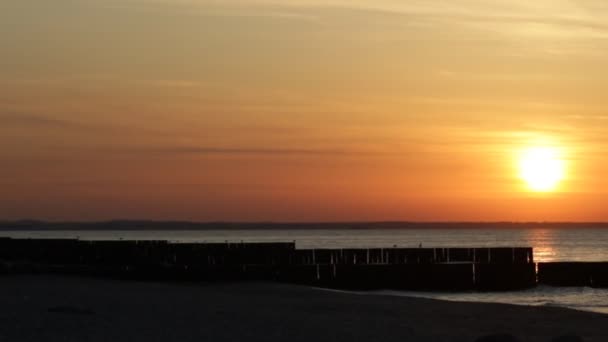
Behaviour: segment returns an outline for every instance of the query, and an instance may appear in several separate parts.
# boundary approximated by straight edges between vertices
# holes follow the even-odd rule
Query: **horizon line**
[[[250,221],[242,220],[211,220],[207,221],[189,220],[169,219],[165,220],[149,219],[117,219],[95,220],[57,220],[35,219],[19,219],[17,220],[0,220],[0,224],[30,223],[47,224],[90,224],[113,223],[170,223],[193,224],[269,224],[273,225],[284,224],[351,224],[608,224],[608,221],[550,221],[546,220],[532,221],[489,220],[427,220],[422,220],[418,221],[414,220],[368,220],[352,221],[344,220],[312,221],[268,220],[254,220]]]

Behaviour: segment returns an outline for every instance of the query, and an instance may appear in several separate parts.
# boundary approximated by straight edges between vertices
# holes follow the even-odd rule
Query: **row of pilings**
[[[85,241],[74,239],[22,239],[0,238],[0,273],[37,272],[100,276],[140,280],[183,281],[276,281],[339,289],[362,290],[384,289],[453,291],[480,290],[484,291],[525,289],[541,284],[561,286],[587,286],[608,287],[608,263],[534,263],[532,248],[414,248],[296,249],[295,243],[174,243],[164,241]]]

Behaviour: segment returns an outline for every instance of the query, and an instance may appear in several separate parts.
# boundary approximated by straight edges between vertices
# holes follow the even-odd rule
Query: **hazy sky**
[[[36,218],[61,220],[140,219],[317,221],[328,220],[607,220],[608,174],[608,6],[605,0],[414,1],[392,0],[2,0],[0,8],[0,219]],[[524,148],[543,145],[557,149],[567,164],[566,178],[553,193],[533,193],[519,177],[517,155]]]

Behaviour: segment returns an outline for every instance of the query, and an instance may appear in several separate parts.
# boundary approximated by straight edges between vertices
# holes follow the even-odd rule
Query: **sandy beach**
[[[608,341],[608,316],[604,315],[550,307],[526,307],[496,304],[464,303],[446,302],[424,299],[342,293],[282,284],[180,284],[148,283],[61,276],[3,276],[0,280],[0,341],[267,341],[473,341],[479,336],[496,333],[510,333],[524,341],[548,341],[553,337],[574,332],[588,341]]]

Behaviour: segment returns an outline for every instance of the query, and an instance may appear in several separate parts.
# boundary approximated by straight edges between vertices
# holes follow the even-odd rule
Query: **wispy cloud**
[[[359,153],[352,151],[329,149],[311,149],[289,148],[262,148],[232,147],[228,148],[222,147],[173,147],[175,148],[160,149],[159,152],[190,154],[213,155],[275,155],[279,156],[298,155],[318,156],[327,155],[354,155]]]
[[[0,113],[0,123],[3,125],[18,125],[37,126],[41,126],[61,128],[65,128],[78,127],[82,125],[77,122],[64,119],[57,118],[50,116],[16,113]]]
[[[131,1],[105,2],[99,6],[122,10],[130,10],[138,12],[168,13],[175,12],[182,14],[203,16],[226,17],[249,18],[271,18],[291,20],[317,20],[319,17],[311,13],[306,13],[299,8],[287,4],[262,2],[254,1],[246,3],[242,3],[230,1],[225,2],[207,1],[177,0],[173,1],[167,0],[129,0]]]
[[[270,20],[299,21],[303,20],[333,25],[346,18],[365,18],[385,23],[388,16],[399,18],[390,25],[436,27],[445,32],[455,32],[459,29],[463,29],[465,33],[457,35],[451,34],[445,36],[460,39],[511,39],[517,43],[523,37],[533,39],[564,39],[581,38],[593,40],[608,38],[608,7],[600,1],[558,1],[547,0],[531,1],[519,0],[507,1],[458,0],[450,1],[416,0],[407,1],[395,0],[191,0],[109,0],[102,2],[88,0],[88,5],[113,9],[167,15],[246,18],[266,18]],[[381,38],[391,33],[381,35],[372,35],[379,39],[387,39]]]
[[[337,11],[346,11],[373,14],[408,15],[408,22],[432,22],[443,27],[447,25],[456,25],[481,29],[507,35],[523,36],[574,36],[603,37],[608,35],[608,26],[605,21],[608,16],[608,8],[598,5],[588,6],[575,2],[536,1],[534,2],[518,0],[508,2],[492,1],[465,0],[444,2],[423,0],[404,1],[386,0],[373,1],[361,0],[224,0],[131,0],[140,5],[160,5],[185,6],[199,10],[206,15],[237,16],[259,16],[293,18],[327,18],[327,15]]]

